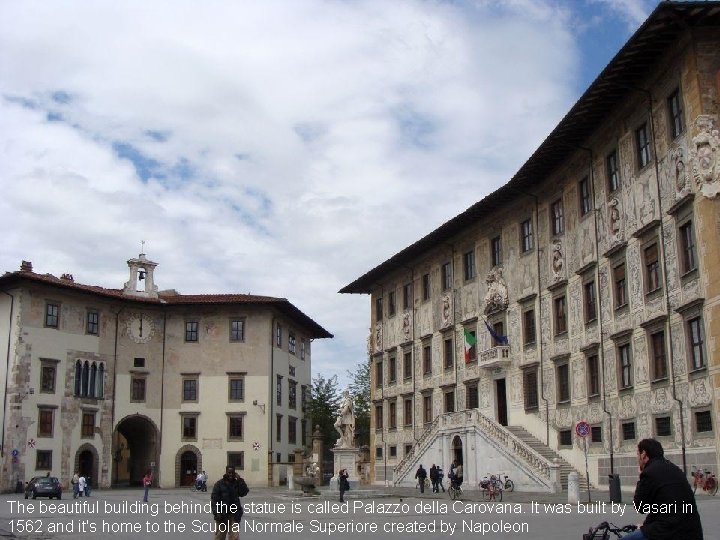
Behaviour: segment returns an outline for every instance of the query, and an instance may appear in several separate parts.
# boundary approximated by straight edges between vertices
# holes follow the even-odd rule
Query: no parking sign
[[[577,423],[575,430],[578,436],[583,438],[587,437],[590,433],[591,427],[589,423],[583,420]]]

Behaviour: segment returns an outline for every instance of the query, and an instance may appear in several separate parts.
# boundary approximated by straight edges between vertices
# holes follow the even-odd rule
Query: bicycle
[[[486,477],[478,484],[482,491],[484,501],[495,501],[499,502],[502,501],[503,492],[502,485],[494,475],[491,475],[490,478]]]
[[[635,525],[627,525],[620,528],[608,522],[603,522],[595,528],[591,527],[587,533],[583,534],[583,540],[610,540],[610,534],[614,534],[617,538],[621,538],[626,534],[635,531],[638,527]]]
[[[503,473],[499,473],[496,478],[496,481],[499,482],[501,489],[511,492],[514,490],[514,482],[510,479],[508,475]]]
[[[705,491],[714,496],[718,491],[719,486],[716,477],[711,471],[707,470],[703,472],[702,468],[696,468],[693,465],[693,472],[691,473],[693,477],[693,492],[696,493],[698,487],[701,487]]]
[[[448,494],[452,500],[457,500],[461,497],[463,492],[462,491],[461,487],[456,485],[453,481],[451,483],[447,490]]]
[[[207,492],[207,483],[205,482],[200,483],[195,481],[194,480],[190,486],[189,485],[191,493],[192,492]]]

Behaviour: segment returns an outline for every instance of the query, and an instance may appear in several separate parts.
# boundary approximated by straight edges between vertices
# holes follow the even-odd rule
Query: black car
[[[42,476],[44,477],[34,477],[26,484],[25,493],[25,499],[28,499],[30,495],[34,499],[40,496],[41,497],[46,496],[51,499],[54,497],[61,500],[62,488],[59,479],[55,477]]]

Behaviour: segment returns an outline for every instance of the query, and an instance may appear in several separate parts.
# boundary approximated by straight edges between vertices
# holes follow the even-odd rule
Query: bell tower
[[[140,253],[138,257],[127,261],[129,269],[129,280],[124,285],[123,293],[127,295],[137,296],[149,298],[158,298],[158,288],[154,283],[154,270],[158,263],[153,262],[147,259],[145,253]],[[144,289],[140,288],[141,282],[144,282]]]

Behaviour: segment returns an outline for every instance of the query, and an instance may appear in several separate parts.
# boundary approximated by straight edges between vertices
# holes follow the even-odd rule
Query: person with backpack
[[[238,540],[241,520],[243,513],[242,505],[240,498],[248,495],[249,489],[244,479],[237,475],[233,466],[226,466],[226,472],[222,478],[215,483],[211,496],[212,510],[216,524],[214,540]]]

